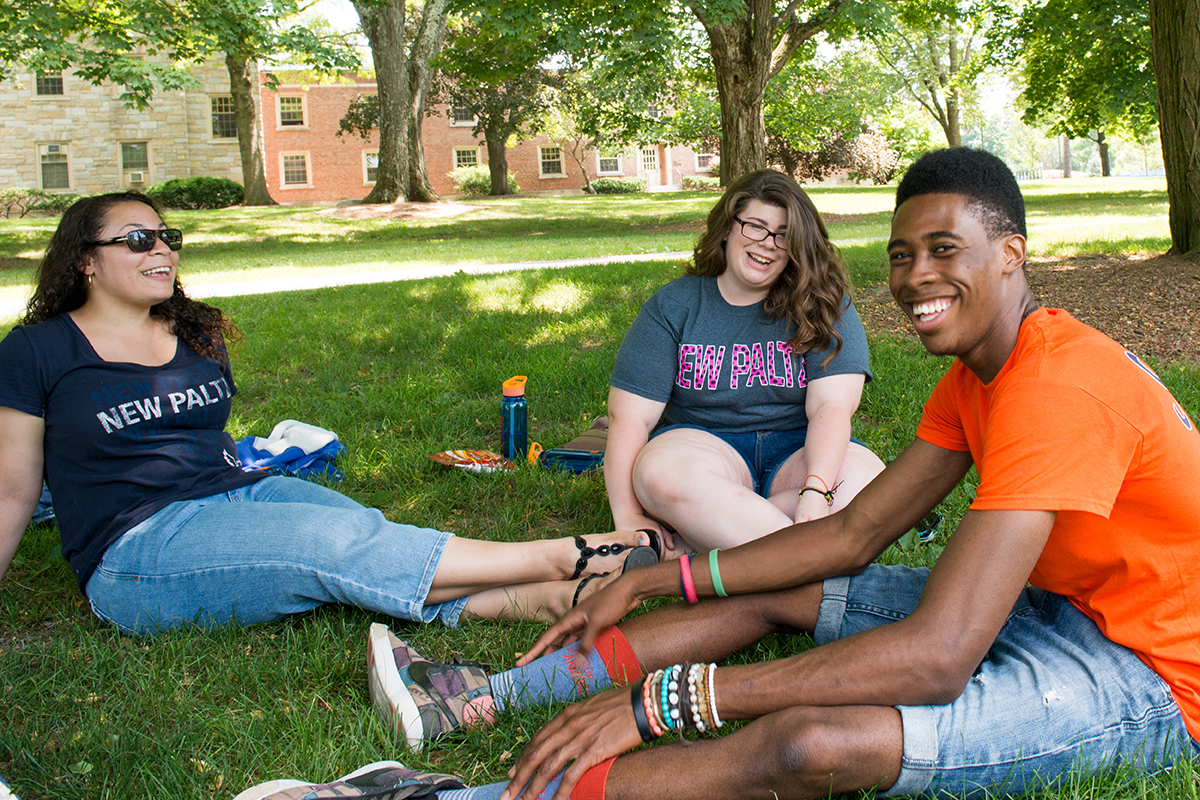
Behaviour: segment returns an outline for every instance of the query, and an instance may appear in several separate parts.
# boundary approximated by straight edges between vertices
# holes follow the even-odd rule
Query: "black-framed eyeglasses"
[[[92,246],[126,243],[131,251],[138,253],[148,252],[154,248],[156,239],[161,239],[173,252],[181,249],[183,242],[183,235],[181,229],[168,229],[159,230],[143,229],[132,230],[123,235],[89,243]]]
[[[787,247],[786,236],[786,231],[773,232],[767,228],[754,222],[746,221],[734,216],[734,220],[740,224],[742,235],[753,241],[761,242],[772,236],[776,247],[783,249]]]

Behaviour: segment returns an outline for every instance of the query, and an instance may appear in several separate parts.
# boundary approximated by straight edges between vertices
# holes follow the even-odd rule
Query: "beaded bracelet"
[[[666,733],[664,726],[659,722],[657,714],[657,705],[653,700],[653,680],[649,675],[644,684],[642,701],[650,729],[656,737],[660,737]],[[658,672],[651,674],[657,676]]]
[[[713,729],[719,729],[723,724],[717,712],[717,706],[715,696],[715,679],[716,663],[710,663],[708,667],[708,674],[706,684],[709,696],[710,709],[712,714],[713,722]]]
[[[631,690],[631,701],[632,709],[636,725],[643,742],[647,742],[652,741],[655,737],[650,726],[642,700],[644,680],[634,684]]]

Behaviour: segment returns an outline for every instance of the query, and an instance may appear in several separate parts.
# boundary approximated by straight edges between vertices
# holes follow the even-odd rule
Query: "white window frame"
[[[597,151],[597,174],[600,176],[620,176],[624,175],[624,152],[619,152],[606,156],[603,152]],[[615,171],[603,169],[603,162],[610,159],[615,159],[617,162],[617,168]]]
[[[695,153],[695,170],[697,173],[704,172],[712,172],[712,160],[715,156],[715,154],[709,153]],[[709,162],[701,166],[701,158],[706,158]]]
[[[74,190],[72,148],[70,142],[40,142],[36,144],[36,155],[38,186],[41,190],[52,192],[70,192]],[[42,157],[47,154],[44,149],[53,146],[61,147],[61,152],[53,155],[65,155],[67,167],[67,187],[45,187]]]
[[[476,123],[477,119],[474,114],[468,119],[458,120],[458,113],[460,109],[465,112],[467,110],[460,107],[451,106],[449,111],[450,127],[473,127]]]
[[[375,168],[378,172],[378,149],[372,150],[362,150],[362,157],[363,179],[363,185],[374,185],[377,179],[372,179],[369,174],[370,165],[369,161],[373,156],[375,163]]]
[[[151,174],[153,163],[151,142],[147,139],[140,140],[119,141],[117,145],[117,161],[120,168],[120,183],[122,187],[133,188],[143,187],[152,185]],[[144,169],[140,167],[132,168],[126,166],[124,156],[124,145],[144,144],[146,149],[146,165]],[[131,181],[130,177],[132,172],[142,172],[142,179],[139,183]]]
[[[276,130],[309,130],[309,116],[307,108],[307,95],[304,93],[289,93],[276,95]],[[293,99],[299,99],[301,102],[301,111],[302,119],[301,124],[297,125],[293,124],[287,125],[283,124],[282,113],[283,115],[282,102],[284,98]]]
[[[539,156],[538,160],[539,174],[539,179],[554,179],[567,177],[566,168],[566,164],[561,147],[555,146],[539,146]],[[546,162],[553,160],[546,157],[546,151],[557,151],[557,160],[559,164],[560,171],[552,173],[544,171]]]
[[[281,190],[309,189],[313,188],[313,166],[310,151],[280,151],[279,156],[279,186]],[[287,157],[304,157],[306,183],[288,183],[285,177],[286,173],[285,162]]]
[[[236,123],[236,111],[234,107],[232,95],[228,94],[215,94],[209,96],[209,111],[210,117],[209,134],[211,141],[228,142],[237,140]],[[216,113],[213,109],[213,103],[218,100],[228,100],[231,108],[230,112],[220,112],[233,114],[234,122],[234,132],[232,136],[218,136],[215,130],[215,120],[214,118]]]
[[[452,156],[454,168],[465,167],[478,167],[482,166],[479,149],[478,147],[452,147]],[[474,163],[470,164],[461,164],[459,158],[460,153],[471,153],[474,159]]]
[[[60,71],[57,76],[60,80],[62,85],[62,93],[43,94],[38,92],[37,86],[39,75],[43,77],[56,77],[49,73],[32,73],[31,88],[32,98],[44,101],[54,101],[62,99],[67,96],[67,81],[64,73]]]

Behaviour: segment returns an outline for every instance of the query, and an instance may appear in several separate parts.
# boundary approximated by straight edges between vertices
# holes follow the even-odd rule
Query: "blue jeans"
[[[904,728],[902,769],[896,784],[880,796],[966,797],[991,792],[991,796],[1027,793],[1051,787],[1071,775],[1103,771],[1125,766],[1153,772],[1184,756],[1200,753],[1200,748],[1190,736],[1167,684],[1128,649],[1107,639],[1090,619],[1063,597],[1031,587],[1022,592],[992,647],[960,697],[947,706],[898,707]],[[814,640],[820,644],[904,618],[917,607],[929,570],[875,565],[858,576],[827,579]]]
[[[366,508],[336,491],[297,478],[271,477],[231,492],[171,504],[124,534],[107,550],[86,588],[94,614],[127,632],[145,635],[184,625],[254,624],[309,610],[326,603],[340,602],[410,620],[455,625],[467,598],[430,606],[424,603],[450,533],[389,522],[378,510]]]
[[[652,432],[651,439],[671,430],[683,428],[703,431],[717,437],[737,451],[749,469],[754,492],[763,498],[769,498],[772,484],[778,470],[790,456],[805,446],[807,428],[778,431],[759,431],[732,433],[686,423],[679,423],[664,426]],[[850,441],[862,446],[861,441],[851,436]]]

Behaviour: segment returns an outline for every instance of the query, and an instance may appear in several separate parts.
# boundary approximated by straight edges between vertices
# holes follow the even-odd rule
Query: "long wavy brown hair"
[[[120,203],[139,202],[149,206],[162,220],[163,216],[151,198],[139,192],[127,191],[83,198],[68,208],[53,235],[36,274],[36,287],[21,323],[34,324],[81,307],[87,301],[88,283],[83,271],[87,259],[95,250],[94,243],[107,223],[110,210]],[[236,327],[216,307],[188,298],[177,276],[170,299],[151,307],[150,313],[166,321],[169,330],[198,354],[226,364],[225,343],[239,336]]]
[[[701,276],[720,276],[726,269],[725,243],[735,224],[734,217],[740,215],[752,199],[786,210],[787,218],[786,238],[789,263],[771,286],[762,308],[773,322],[786,317],[797,328],[789,344],[798,354],[811,349],[823,350],[836,343],[826,362],[840,351],[843,341],[834,326],[841,313],[843,297],[848,293],[849,283],[839,251],[832,243],[816,208],[802,188],[791,178],[773,169],[746,174],[730,185],[708,215],[705,230],[696,246],[686,273]]]

